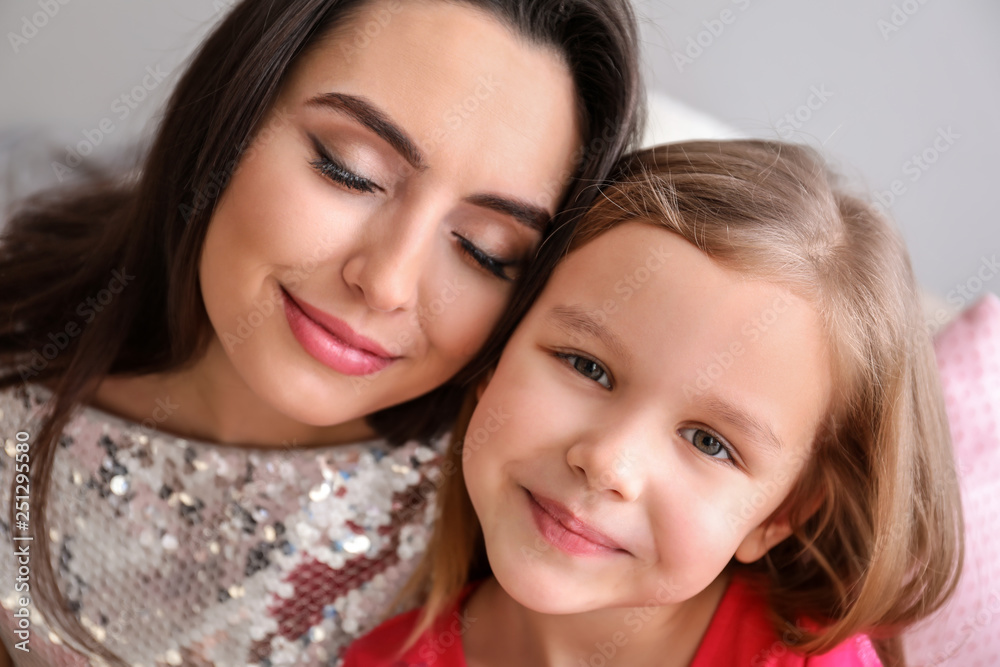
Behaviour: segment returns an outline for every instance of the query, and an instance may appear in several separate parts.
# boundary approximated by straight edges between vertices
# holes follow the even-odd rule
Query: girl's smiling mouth
[[[536,526],[546,540],[561,550],[572,555],[606,555],[629,552],[604,533],[590,526],[574,516],[570,510],[557,501],[541,496],[537,496],[525,488],[525,495]]]

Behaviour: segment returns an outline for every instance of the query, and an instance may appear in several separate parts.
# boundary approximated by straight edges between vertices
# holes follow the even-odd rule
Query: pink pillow
[[[954,597],[935,615],[911,629],[904,638],[907,662],[912,667],[934,666],[989,667],[1000,664],[1000,299],[987,293],[937,336],[935,345],[959,474],[966,527],[966,556],[963,573]]]

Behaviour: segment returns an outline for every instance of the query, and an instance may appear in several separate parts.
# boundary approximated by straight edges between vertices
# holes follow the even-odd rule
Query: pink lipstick
[[[347,323],[305,302],[294,298],[282,287],[284,310],[292,333],[307,352],[316,359],[339,373],[354,376],[367,375],[384,369],[396,359],[375,341],[356,333]]]

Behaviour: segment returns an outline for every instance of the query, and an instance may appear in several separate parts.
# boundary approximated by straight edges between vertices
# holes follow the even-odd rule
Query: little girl
[[[426,594],[425,608],[393,618],[351,646],[344,667],[378,665],[523,666],[903,665],[898,632],[938,607],[954,588],[961,561],[961,514],[946,422],[930,344],[921,331],[918,303],[907,254],[899,236],[867,204],[840,191],[818,156],[805,147],[760,141],[666,144],[631,157],[603,198],[587,213],[566,256],[465,410],[449,454],[435,538],[411,587]]]

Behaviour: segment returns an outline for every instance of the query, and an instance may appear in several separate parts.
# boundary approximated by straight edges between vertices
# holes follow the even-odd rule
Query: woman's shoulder
[[[243,655],[263,648],[300,660],[321,650],[332,657],[376,623],[385,601],[393,598],[419,560],[429,538],[439,466],[438,453],[414,440],[394,448],[382,441],[355,446],[262,450],[206,445],[174,436],[82,405],[65,426],[53,459],[46,523],[52,543],[54,573],[83,621],[107,628],[105,644],[114,650],[136,648],[129,638],[139,635],[200,637],[198,627],[214,627],[218,619],[251,619],[248,626],[227,625],[206,640],[194,639],[183,649],[219,656]],[[38,412],[51,393],[39,385],[19,385],[0,390],[0,424],[36,438],[44,413]],[[12,444],[0,457],[0,507],[9,504],[14,463]],[[0,578],[12,581],[17,566],[11,549],[0,555]],[[166,661],[149,645],[141,662]],[[288,634],[311,637],[310,645],[284,640]],[[163,616],[144,616],[142,609],[163,609]],[[0,617],[0,635],[9,636],[10,625]],[[0,521],[0,537],[10,534]],[[0,607],[10,608],[9,598],[2,599]],[[32,443],[30,457],[33,462],[37,454]]]
[[[807,656],[793,649],[805,630],[812,630],[819,626],[807,620],[788,624],[781,633],[772,624],[764,595],[754,582],[741,576],[734,576],[717,608],[709,627],[690,667],[707,667],[722,664],[750,667],[881,667],[881,663],[868,637],[863,634],[852,636],[824,654],[815,656]]]
[[[51,391],[42,385],[28,382],[9,385],[0,389],[0,424],[4,425],[5,430],[12,431],[30,431],[38,425],[44,417],[44,413]]]

